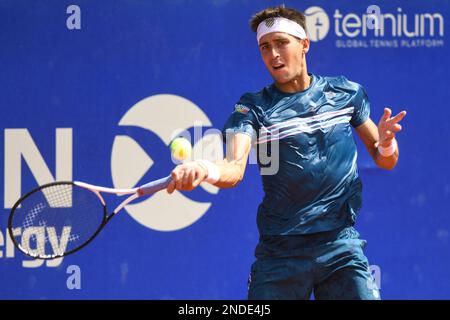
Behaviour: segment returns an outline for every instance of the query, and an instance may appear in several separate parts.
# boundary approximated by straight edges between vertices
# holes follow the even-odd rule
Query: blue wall
[[[0,175],[3,212],[0,221],[0,298],[43,299],[115,298],[156,299],[245,299],[248,274],[258,236],[256,228],[256,209],[263,194],[256,164],[249,166],[244,180],[236,189],[212,190],[199,189],[181,196],[177,205],[166,194],[160,201],[183,216],[183,207],[203,203],[211,205],[199,219],[178,230],[162,231],[143,224],[125,211],[115,218],[90,246],[54,265],[30,265],[28,258],[12,248],[6,232],[9,209],[5,191],[18,182],[22,193],[39,184],[34,166],[12,155],[15,151],[26,153],[19,137],[31,137],[53,178],[57,177],[56,144],[57,128],[64,128],[72,143],[72,169],[66,172],[74,179],[113,187],[126,176],[127,167],[113,164],[117,136],[137,143],[153,161],[140,180],[150,180],[166,175],[173,165],[166,144],[158,133],[190,119],[200,112],[212,123],[203,127],[221,128],[242,93],[257,90],[271,82],[259,55],[254,34],[247,28],[250,16],[264,7],[280,3],[275,1],[226,0],[196,1],[179,0],[157,1],[22,1],[0,0],[0,118],[3,137],[0,141]],[[382,13],[408,18],[408,30],[413,30],[414,15],[435,14],[434,36],[426,23],[424,36],[393,35],[388,22],[384,36],[375,36],[372,29],[355,37],[340,35],[335,28],[335,13],[363,15],[372,1],[284,1],[286,5],[303,10],[313,6],[321,6],[330,21],[326,38],[312,43],[307,59],[309,71],[321,75],[342,75],[366,87],[372,106],[371,118],[377,123],[386,105],[398,112],[405,108],[408,112],[399,135],[400,160],[395,170],[388,172],[376,168],[359,142],[359,171],[364,183],[363,204],[357,225],[362,237],[368,241],[366,252],[370,262],[381,270],[381,292],[384,299],[429,299],[450,297],[449,204],[450,199],[449,111],[449,21],[450,7],[448,1],[378,1]],[[139,101],[160,94],[174,95],[188,100],[198,107],[186,107],[163,121],[153,118],[141,119],[148,128],[118,123]],[[75,3],[81,10],[81,29],[68,30],[66,8]],[[73,264],[81,269],[81,289],[67,289],[68,269]],[[148,214],[157,215],[164,211],[155,205],[142,203]],[[129,161],[135,168],[146,161],[130,156]],[[443,30],[439,29],[438,14],[443,18]],[[165,105],[161,104],[156,114],[164,114]],[[347,47],[356,39],[360,47]],[[11,173],[21,164],[19,176]]]

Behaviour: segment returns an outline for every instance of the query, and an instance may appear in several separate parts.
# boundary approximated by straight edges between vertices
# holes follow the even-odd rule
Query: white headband
[[[257,39],[258,44],[262,36],[269,33],[278,32],[282,32],[287,33],[296,37],[303,39],[307,38],[304,28],[297,23],[289,19],[281,17],[277,17],[275,18],[269,18],[263,21],[258,25],[257,32]]]

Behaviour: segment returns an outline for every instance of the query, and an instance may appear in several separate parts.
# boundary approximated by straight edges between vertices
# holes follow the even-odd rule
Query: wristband
[[[197,163],[207,171],[207,176],[205,180],[207,182],[211,184],[213,184],[217,182],[220,178],[220,172],[217,166],[212,162],[207,160],[201,159],[195,160]]]
[[[379,153],[384,157],[388,157],[393,155],[395,152],[397,148],[397,143],[395,139],[394,139],[389,147],[383,147],[379,146],[378,149]]]

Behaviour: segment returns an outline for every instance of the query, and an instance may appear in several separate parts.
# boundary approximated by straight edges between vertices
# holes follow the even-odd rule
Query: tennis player
[[[262,59],[274,82],[256,93],[246,93],[240,99],[224,127],[224,134],[227,144],[227,157],[222,161],[215,163],[199,160],[177,166],[171,173],[173,180],[166,190],[170,193],[176,190],[191,190],[204,180],[222,188],[235,187],[243,178],[251,145],[278,144],[278,150],[279,163],[277,172],[261,176],[265,195],[258,209],[257,220],[260,237],[255,253],[256,259],[251,268],[248,291],[248,299],[309,299],[313,292],[315,299],[380,299],[380,293],[369,270],[369,263],[363,252],[366,243],[354,228],[357,214],[361,206],[361,183],[356,165],[357,151],[352,132],[352,126],[378,167],[389,170],[393,169],[398,161],[399,151],[395,136],[401,129],[400,122],[406,114],[405,110],[394,116],[387,107],[377,126],[370,118],[370,106],[367,94],[362,86],[343,77],[325,77],[308,72],[306,58],[310,45],[306,32],[305,15],[299,11],[283,7],[267,8],[254,15],[249,23],[255,33]]]

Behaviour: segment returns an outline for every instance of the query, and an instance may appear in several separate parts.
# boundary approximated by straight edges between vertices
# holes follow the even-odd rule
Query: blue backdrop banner
[[[30,259],[15,248],[7,232],[8,215],[16,200],[33,187],[56,180],[79,180],[102,186],[126,188],[167,175],[174,166],[168,146],[175,136],[184,135],[191,139],[195,154],[212,159],[223,157],[220,130],[243,92],[257,92],[272,81],[261,59],[255,36],[248,26],[249,17],[263,8],[280,4],[276,1],[184,0],[147,1],[128,0],[68,1],[50,0],[30,1],[0,0],[0,121],[2,128],[0,171],[2,212],[0,222],[0,299],[246,299],[247,281],[257,242],[256,212],[263,195],[258,167],[252,154],[244,179],[235,189],[222,189],[205,184],[191,192],[159,193],[131,204],[108,224],[95,241],[79,252],[64,258],[46,261]],[[307,58],[309,72],[326,76],[343,75],[365,87],[371,103],[371,118],[377,123],[387,106],[395,113],[405,109],[408,113],[399,136],[400,160],[393,172],[378,169],[357,137],[359,172],[363,182],[363,203],[356,226],[368,244],[365,251],[383,299],[450,299],[450,282],[447,275],[450,265],[450,154],[447,139],[450,133],[449,115],[449,25],[450,7],[448,1],[378,1],[375,7],[371,1],[302,1],[286,0],[284,5],[305,11],[311,43]],[[377,13],[379,25],[375,25],[370,13]],[[113,205],[121,199],[107,198]]]

